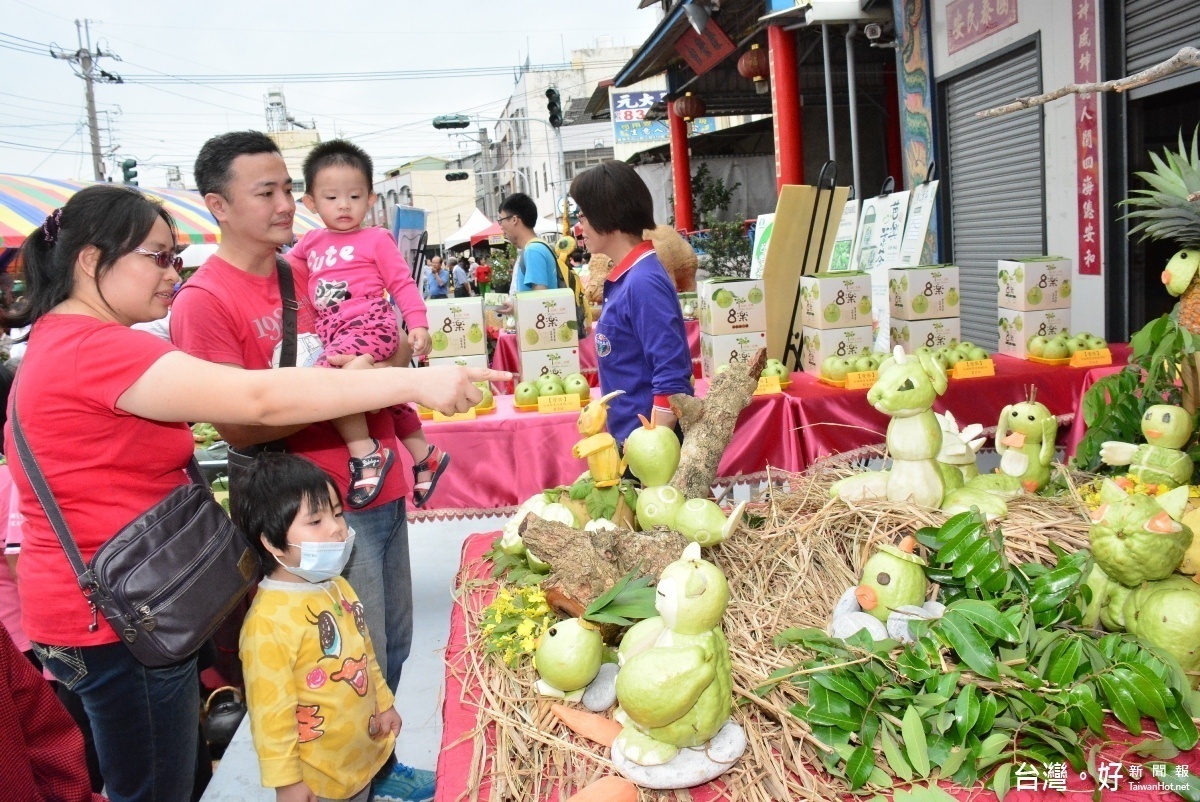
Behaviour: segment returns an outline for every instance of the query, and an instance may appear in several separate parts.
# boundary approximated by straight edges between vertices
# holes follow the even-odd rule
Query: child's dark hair
[[[303,164],[303,170],[306,192],[311,195],[314,190],[315,179],[320,170],[330,166],[343,165],[359,170],[363,173],[369,191],[373,186],[373,163],[369,155],[361,148],[346,140],[339,139],[320,143],[310,151]]]
[[[28,235],[21,250],[27,288],[21,302],[0,317],[4,327],[19,327],[31,324],[69,297],[74,289],[76,263],[81,252],[90,245],[98,250],[98,262],[93,281],[99,291],[101,277],[109,271],[117,261],[139,247],[146,239],[157,220],[162,219],[169,227],[171,243],[175,242],[176,228],[173,218],[160,204],[134,188],[110,184],[97,184],[79,191]]]
[[[331,478],[311,461],[292,454],[268,451],[261,453],[239,478],[230,495],[231,516],[234,522],[253,543],[263,561],[265,573],[269,574],[275,564],[274,557],[264,546],[263,539],[281,551],[288,549],[287,532],[299,512],[320,512],[330,508],[330,487],[338,503],[342,503],[340,492]]]

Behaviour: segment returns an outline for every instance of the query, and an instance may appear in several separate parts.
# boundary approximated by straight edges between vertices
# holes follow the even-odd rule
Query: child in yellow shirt
[[[322,802],[336,800],[367,802],[373,777],[390,759],[402,719],[393,707],[394,697],[379,670],[359,599],[341,573],[353,547],[354,535],[345,522],[340,494],[324,472],[309,461],[293,455],[267,452],[257,458],[240,491],[231,499],[233,519],[260,550],[266,573],[244,622],[240,642],[252,736],[259,759],[263,786],[276,788],[276,802]]]

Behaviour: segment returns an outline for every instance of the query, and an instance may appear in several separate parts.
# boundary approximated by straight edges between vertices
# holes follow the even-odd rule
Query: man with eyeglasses
[[[559,285],[557,264],[554,252],[549,245],[535,235],[533,228],[537,221],[537,208],[533,199],[523,193],[515,193],[502,200],[498,222],[505,237],[520,251],[513,273],[512,292],[525,292],[547,289],[557,289]]]

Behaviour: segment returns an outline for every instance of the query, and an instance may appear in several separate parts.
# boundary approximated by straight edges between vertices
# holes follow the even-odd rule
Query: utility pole
[[[494,220],[497,215],[493,207],[494,201],[494,194],[492,190],[493,181],[490,162],[490,144],[488,132],[486,127],[482,126],[478,130],[478,139],[481,150],[481,157],[483,169],[482,174],[487,176],[484,185],[485,192],[484,197],[484,213],[490,220]]]
[[[97,47],[93,53],[90,36],[89,20],[76,20],[78,48],[73,54],[56,47],[52,48],[51,55],[57,59],[65,60],[78,67],[76,74],[84,79],[87,111],[94,175],[96,181],[104,181],[104,172],[100,147],[99,133],[93,86],[96,79],[96,60],[102,56],[121,60],[115,54],[102,51]],[[112,83],[123,83],[123,78],[100,69],[99,80]]]

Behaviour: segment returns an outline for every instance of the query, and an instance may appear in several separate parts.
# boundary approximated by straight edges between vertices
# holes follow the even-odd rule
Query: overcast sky
[[[164,186],[167,165],[180,167],[189,186],[195,153],[207,137],[228,130],[266,127],[264,97],[271,80],[221,84],[202,75],[245,76],[430,71],[427,76],[373,81],[282,82],[289,112],[302,123],[316,122],[323,139],[348,136],[371,152],[379,172],[420,155],[457,155],[460,141],[430,127],[432,116],[457,112],[494,116],[513,90],[514,68],[528,57],[533,64],[560,64],[572,49],[595,46],[598,37],[610,36],[614,45],[641,45],[658,20],[655,9],[638,10],[636,0],[411,0],[335,2],[310,0],[195,0],[60,0],[35,2],[0,0],[0,172],[89,180],[93,179],[82,81],[68,62],[52,59],[44,46],[54,43],[73,53],[78,48],[75,19],[91,18],[91,41],[123,60],[101,59],[98,66],[131,82],[95,85],[102,149],[115,144],[121,157],[138,159],[141,186]],[[484,73],[456,77],[438,72],[465,68]],[[154,85],[134,84],[135,76],[154,76]]]

